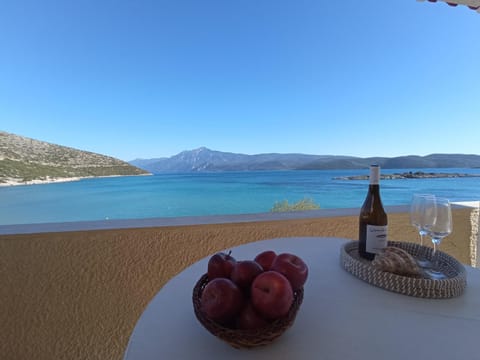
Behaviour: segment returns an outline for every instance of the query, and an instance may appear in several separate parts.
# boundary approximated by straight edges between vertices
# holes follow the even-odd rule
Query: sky
[[[116,157],[123,160],[164,157],[203,146],[214,150],[250,154],[277,152],[328,155],[379,156],[424,155],[435,153],[459,153],[480,154],[480,14],[464,6],[451,7],[441,2],[358,0],[333,1],[303,0],[33,0],[0,0],[0,130],[41,140]]]

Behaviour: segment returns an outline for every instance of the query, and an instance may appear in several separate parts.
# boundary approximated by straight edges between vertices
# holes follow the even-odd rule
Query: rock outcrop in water
[[[389,174],[383,174],[380,176],[382,180],[403,179],[422,179],[445,178],[449,178],[472,177],[480,177],[480,174],[451,173],[439,172],[440,173],[428,172],[423,172],[421,171],[413,172],[409,172]],[[366,175],[357,175],[353,176],[346,176],[332,178],[335,180],[368,180],[370,176]]]

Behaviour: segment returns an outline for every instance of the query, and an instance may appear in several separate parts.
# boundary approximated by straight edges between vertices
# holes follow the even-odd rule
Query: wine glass
[[[432,266],[428,273],[433,279],[441,279],[446,277],[440,270],[440,266],[439,257],[437,253],[437,249],[443,239],[451,233],[453,228],[452,220],[451,205],[448,199],[444,198],[439,198],[435,198],[436,210],[436,219],[434,224],[428,230],[428,234],[431,238],[433,245],[433,249],[432,258],[434,266]]]
[[[412,198],[410,210],[410,223],[416,227],[420,236],[421,254],[418,254],[416,259],[419,266],[424,269],[431,268],[432,264],[425,254],[427,249],[423,247],[423,239],[435,222],[436,218],[436,209],[435,196],[431,194],[414,194]]]
[[[420,245],[424,246],[423,245],[423,240],[424,236],[428,234],[428,229],[434,224],[436,215],[435,210],[435,196],[431,194],[414,194],[412,198],[410,210],[410,223],[417,228],[418,232],[420,236]]]

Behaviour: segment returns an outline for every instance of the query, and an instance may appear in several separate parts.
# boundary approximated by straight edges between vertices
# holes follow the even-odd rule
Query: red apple
[[[269,322],[261,316],[258,313],[254,308],[250,301],[244,308],[240,314],[237,320],[237,327],[240,329],[258,329],[266,326]]]
[[[207,270],[208,279],[212,280],[216,278],[229,278],[232,270],[236,263],[236,260],[228,253],[220,252],[213,255],[209,260]]]
[[[261,265],[265,272],[271,269],[271,266],[273,262],[276,257],[277,256],[275,252],[271,250],[267,250],[257,255],[254,259],[254,261],[255,261]]]
[[[233,268],[231,274],[230,279],[243,289],[249,289],[253,281],[256,276],[263,272],[263,268],[256,262],[252,260],[246,260],[242,261],[238,261]]]
[[[200,301],[201,303],[201,310],[209,319],[222,323],[227,323],[239,314],[243,307],[244,303],[244,299],[243,294],[239,287],[232,281],[226,278],[217,278],[208,282],[203,290]]]
[[[294,297],[291,285],[287,278],[278,272],[272,271],[268,271],[260,274],[254,280],[251,287],[251,298],[252,304],[256,311],[262,316],[268,319],[273,320],[285,316],[288,312],[293,302]]]
[[[304,261],[299,257],[293,254],[284,253],[278,255],[275,259],[271,267],[271,270],[276,271],[284,275],[290,282],[292,286],[293,290],[297,290],[301,288],[304,284],[308,276],[308,268]]]

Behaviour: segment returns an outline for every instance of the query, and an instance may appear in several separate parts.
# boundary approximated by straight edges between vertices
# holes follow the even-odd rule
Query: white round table
[[[232,254],[237,260],[252,259],[261,251],[272,249],[278,253],[288,252],[299,255],[309,265],[309,277],[305,286],[305,296],[294,325],[271,345],[252,349],[236,349],[218,339],[205,330],[195,317],[191,298],[194,285],[201,275],[206,273],[208,258],[203,259],[186,269],[168,282],[154,297],[139,319],[131,336],[124,356],[124,360],[193,359],[276,359],[356,359],[383,360],[428,359],[480,359],[480,270],[467,267],[467,288],[460,297],[442,300],[421,299],[398,294],[369,285],[345,271],[340,264],[340,248],[348,239],[308,237],[304,238],[283,238],[260,241],[232,248]]]

